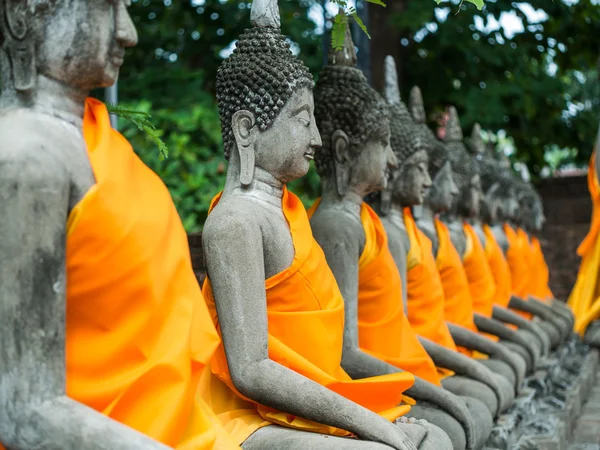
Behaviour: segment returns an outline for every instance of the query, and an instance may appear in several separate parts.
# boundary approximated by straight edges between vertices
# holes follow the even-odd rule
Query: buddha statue
[[[398,162],[398,168],[392,172],[391,181],[378,197],[369,199],[379,213],[387,235],[390,251],[401,276],[403,298],[407,299],[407,317],[413,329],[438,368],[442,386],[456,394],[482,399],[495,416],[510,404],[514,389],[506,379],[496,376],[478,362],[459,353],[444,317],[444,293],[431,249],[431,243],[417,227],[409,208],[422,202],[425,191],[432,185],[427,168],[428,158],[425,141],[418,136],[407,108],[401,101],[398,89],[394,60],[390,57],[386,61],[386,96],[391,112],[391,143]],[[478,377],[468,374],[467,370],[479,371],[486,376]],[[496,394],[495,398],[488,395],[490,389]]]
[[[314,236],[321,247],[340,288],[345,304],[343,367],[349,375],[356,379],[406,371],[415,375],[415,385],[404,393],[418,401],[409,414],[413,417],[425,419],[443,429],[452,439],[452,448],[479,448],[487,438],[492,424],[491,414],[483,403],[471,398],[460,398],[442,388],[436,367],[416,336],[406,317],[402,300],[400,276],[387,245],[387,236],[379,217],[363,199],[367,195],[385,188],[390,174],[396,167],[395,156],[390,147],[389,112],[384,100],[368,83],[361,71],[355,67],[356,57],[349,32],[342,50],[330,52],[329,63],[321,72],[315,90],[315,116],[324,146],[315,154],[315,163],[321,179],[322,195],[308,212]]]
[[[409,109],[418,131],[429,144],[428,149],[429,162],[428,166],[429,174],[433,182],[425,197],[417,222],[419,229],[431,240],[433,253],[444,291],[444,319],[452,325],[451,332],[454,340],[469,339],[464,343],[468,348],[463,347],[458,349],[469,356],[479,355],[480,362],[510,380],[518,391],[525,373],[525,361],[513,355],[505,348],[487,337],[479,334],[474,322],[474,312],[469,283],[460,256],[454,247],[447,226],[439,219],[439,215],[449,211],[454,203],[454,198],[460,193],[454,180],[447,147],[434,136],[425,123],[425,114],[421,92],[417,86],[411,90]]]
[[[126,48],[136,45],[137,35],[127,9],[129,0],[97,1],[38,0],[34,2],[4,0],[0,2],[0,72],[2,76],[0,103],[0,338],[0,446],[12,450],[146,449],[193,448],[239,448],[229,437],[203,398],[194,396],[202,374],[209,374],[208,363],[219,341],[192,269],[186,234],[165,184],[139,160],[124,137],[111,128],[108,111],[100,101],[86,98],[90,90],[111,85],[116,81]]]
[[[487,256],[493,251],[494,239],[487,239],[480,224],[480,208],[483,197],[478,162],[479,153],[474,157],[469,154],[463,142],[462,130],[455,110],[451,108],[446,130],[446,141],[449,148],[455,180],[459,180],[461,193],[451,211],[442,218],[449,226],[453,243],[463,258],[463,263],[469,282],[475,313],[475,321],[479,330],[498,336],[502,339],[502,343],[521,355],[527,362],[529,374],[534,370],[542,354],[547,350],[544,345],[545,339],[533,336],[525,327],[512,331],[497,320],[499,313],[502,321],[507,321],[505,316],[514,317],[507,312],[502,316],[502,306],[495,306],[494,302],[498,288]],[[480,227],[480,232],[475,231]]]
[[[216,411],[246,449],[284,448],[289,449],[436,449],[450,447],[449,438],[441,429],[425,421],[406,418],[412,403],[403,393],[414,384],[413,374],[400,372],[355,380],[342,368],[345,308],[343,298],[323,252],[313,237],[307,214],[300,200],[286,188],[286,183],[304,176],[322,143],[314,118],[313,79],[305,65],[292,54],[280,27],[277,4],[272,0],[261,0],[252,4],[253,27],[241,34],[233,53],[219,67],[216,85],[225,154],[228,164],[225,188],[212,202],[202,236],[207,273],[203,288],[207,304],[223,340],[211,362],[212,373],[236,394]]]

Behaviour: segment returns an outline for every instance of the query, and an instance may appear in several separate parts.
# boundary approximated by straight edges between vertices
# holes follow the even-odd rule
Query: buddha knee
[[[492,416],[496,416],[500,405],[496,393],[488,386],[481,382],[462,376],[456,375],[442,379],[442,386],[449,391],[460,396],[471,397],[479,400],[485,404]]]
[[[517,383],[517,375],[511,366],[503,361],[493,358],[477,360],[493,372],[502,376],[508,380],[515,387]]]
[[[419,450],[454,450],[453,444],[448,434],[439,427],[424,420],[419,420],[417,424],[411,426],[424,428],[424,437],[418,444],[415,442]],[[403,428],[409,437],[412,435],[407,430]]]
[[[410,417],[421,419],[425,419],[428,423],[433,425],[442,430],[449,439],[451,443],[450,449],[455,450],[466,450],[466,435],[464,430],[460,423],[452,416],[438,407],[426,401],[419,401],[416,405],[411,408]]]
[[[304,450],[308,449],[331,450],[390,450],[393,448],[380,443],[340,437],[303,431],[274,425],[269,425],[258,430],[249,437],[241,446],[243,450]]]
[[[476,434],[475,439],[475,445],[474,449],[481,449],[490,437],[494,424],[494,420],[486,405],[478,399],[469,397],[461,397],[465,402],[472,418],[475,424],[475,430]]]

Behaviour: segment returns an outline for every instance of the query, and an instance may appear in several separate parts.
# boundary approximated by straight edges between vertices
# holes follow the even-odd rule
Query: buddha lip
[[[312,160],[313,160],[315,155],[314,152],[305,152],[304,155],[307,159]]]

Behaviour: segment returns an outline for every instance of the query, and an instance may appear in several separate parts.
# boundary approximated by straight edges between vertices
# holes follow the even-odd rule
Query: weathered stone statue
[[[510,380],[517,390],[521,385],[525,371],[525,362],[516,358],[506,349],[488,338],[478,334],[474,321],[474,313],[469,283],[460,256],[453,246],[448,229],[437,215],[450,211],[459,192],[453,177],[452,168],[449,158],[448,151],[443,143],[436,139],[425,123],[425,113],[419,87],[414,87],[411,92],[409,108],[418,131],[428,143],[429,164],[428,169],[433,182],[424,199],[417,223],[418,227],[431,241],[445,295],[444,312],[446,321],[455,326],[450,328],[455,341],[467,338],[461,351],[469,356],[480,354],[491,356],[491,358],[479,358],[481,363]]]
[[[499,328],[500,324],[491,319],[495,310],[494,305],[497,288],[494,276],[487,260],[486,244],[492,244],[492,241],[486,242],[482,230],[478,234],[473,225],[479,223],[479,212],[482,198],[481,181],[476,158],[469,155],[464,145],[461,127],[455,109],[451,108],[445,137],[450,153],[455,178],[458,182],[461,192],[454,207],[444,218],[450,229],[452,240],[463,259],[463,263],[469,282],[475,313],[475,320],[479,329],[498,336],[510,342],[504,342],[526,359],[530,373],[535,367],[543,350],[541,342],[524,330],[520,329],[514,332],[505,327]]]
[[[251,401],[250,409],[260,415],[259,421],[252,415],[242,423],[245,449],[299,449],[314,448],[337,449],[432,449],[449,447],[448,437],[438,428],[425,422],[404,418],[410,409],[402,394],[415,382],[410,373],[392,373],[384,376],[353,380],[342,367],[344,328],[344,301],[323,253],[313,237],[306,212],[299,199],[286,189],[286,183],[305,175],[322,142],[314,118],[312,77],[303,63],[293,56],[280,30],[277,9],[272,0],[253,3],[253,27],[242,34],[233,53],[220,67],[216,84],[225,154],[229,162],[225,190],[214,199],[203,233],[203,244],[208,273],[203,292],[224,341],[211,364],[213,372],[241,397]],[[233,423],[241,414],[233,398],[224,408]],[[353,434],[361,439],[349,439]]]
[[[115,83],[126,48],[137,44],[137,35],[127,10],[130,1],[28,1],[0,0],[0,70],[3,78],[0,100],[0,410],[0,444],[11,450],[89,450],[162,449],[202,443],[226,449],[237,448],[218,424],[218,420],[202,400],[194,397],[200,378],[219,341],[192,270],[185,231],[166,187],[137,157],[123,136],[111,128],[108,112],[102,103],[86,98],[90,90]]]
[[[393,58],[386,59],[386,94],[391,110],[391,143],[400,167],[393,172],[391,183],[373,203],[379,211],[388,237],[389,247],[402,279],[403,296],[407,299],[407,315],[412,327],[419,336],[425,348],[438,367],[450,368],[453,372],[441,369],[442,386],[456,394],[469,396],[483,400],[494,415],[505,407],[504,396],[513,390],[508,381],[492,374],[476,361],[459,354],[444,318],[444,294],[431,249],[431,242],[418,230],[408,206],[422,203],[424,193],[431,183],[427,167],[428,158],[424,140],[416,134],[409,112],[400,99]],[[490,374],[476,380],[467,370]],[[496,395],[489,397],[490,387]]]
[[[452,439],[453,448],[470,448],[487,438],[493,420],[484,404],[472,398],[461,399],[441,388],[437,370],[406,319],[402,302],[400,276],[387,245],[387,236],[379,217],[362,199],[367,195],[386,187],[388,176],[396,167],[395,156],[391,149],[387,103],[369,86],[361,71],[355,67],[356,57],[351,37],[348,33],[343,51],[331,53],[329,64],[322,70],[315,91],[315,115],[324,145],[316,155],[315,162],[322,181],[322,196],[309,211],[314,236],[323,249],[329,265],[341,290],[345,305],[343,367],[354,379],[406,371],[415,375],[415,385],[405,393],[418,401],[409,415],[419,418],[424,418],[445,430]]]

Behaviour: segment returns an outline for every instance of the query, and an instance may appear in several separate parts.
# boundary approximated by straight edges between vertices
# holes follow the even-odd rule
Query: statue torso
[[[448,227],[450,234],[451,240],[456,250],[461,257],[462,258],[466,250],[466,237],[464,231],[463,224],[461,220],[456,219],[448,222],[445,222]]]
[[[505,255],[507,251],[509,244],[505,234],[503,228],[502,224],[497,224],[491,227],[491,228],[494,235],[498,244],[501,248]]]
[[[289,226],[286,220],[281,207],[277,207],[265,201],[246,195],[224,195],[207,220],[207,224],[211,221],[225,226],[228,216],[241,215],[256,223],[261,231],[265,276],[265,280],[289,268],[293,261],[295,252]],[[240,251],[240,257],[245,257]],[[236,242],[229,243],[235,246]],[[251,254],[246,256],[252,258]]]
[[[485,248],[486,244],[486,236],[482,226],[481,222],[478,222],[472,225],[483,247]]]
[[[418,220],[417,223],[418,228],[429,238],[432,243],[432,247],[434,256],[436,256],[438,251],[439,245],[439,241],[434,221],[424,220]]]
[[[6,109],[0,111],[0,159],[14,163],[25,171],[29,162],[38,161],[46,169],[45,173],[37,173],[38,181],[49,186],[59,182],[66,185],[65,200],[68,207],[67,214],[85,195],[95,182],[94,176],[87,153],[84,139],[81,130],[77,130],[74,126],[57,118],[26,109]]]

